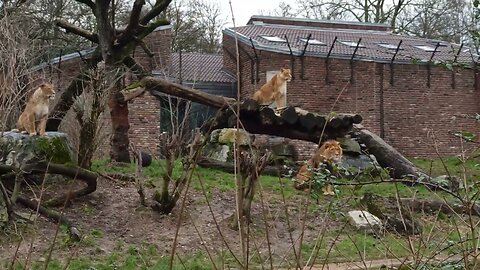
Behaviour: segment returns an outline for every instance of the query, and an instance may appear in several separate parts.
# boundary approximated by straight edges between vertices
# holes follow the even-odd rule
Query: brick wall
[[[363,116],[363,125],[378,135],[382,135],[387,142],[408,157],[436,157],[434,137],[441,155],[455,155],[460,153],[463,147],[471,149],[472,145],[463,143],[451,134],[456,131],[469,131],[480,135],[480,125],[461,115],[474,115],[479,112],[478,93],[475,89],[474,71],[469,69],[460,69],[456,71],[454,88],[452,84],[452,72],[440,66],[431,66],[430,87],[427,87],[428,74],[426,65],[402,64],[395,64],[393,70],[393,85],[390,84],[390,68],[388,64],[363,61],[355,61],[353,65],[353,74],[349,60],[330,59],[328,69],[328,78],[325,59],[317,57],[304,57],[304,80],[301,79],[301,61],[297,56],[293,69],[294,79],[288,84],[287,97],[288,105],[300,106],[305,109],[323,113],[332,111],[346,113],[357,113]],[[289,55],[256,50],[260,59],[259,68],[259,83],[252,83],[251,63],[247,54],[254,55],[252,48],[240,42],[241,92],[243,98],[252,96],[254,91],[265,83],[266,71],[277,70],[281,67],[291,67]],[[225,67],[235,75],[236,67],[234,39],[224,34],[223,42]],[[300,149],[299,157],[311,154]]]

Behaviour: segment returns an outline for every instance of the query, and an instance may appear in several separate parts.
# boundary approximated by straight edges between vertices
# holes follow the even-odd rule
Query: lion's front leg
[[[44,136],[46,131],[46,126],[48,117],[46,116],[45,116],[40,119],[38,124],[36,130],[40,136]]]
[[[36,135],[35,117],[32,113],[31,115],[26,116],[23,120],[23,127],[26,132],[30,135],[32,136]]]
[[[275,102],[278,110],[284,109],[286,106],[286,95],[279,92],[280,93],[276,93],[275,98]]]

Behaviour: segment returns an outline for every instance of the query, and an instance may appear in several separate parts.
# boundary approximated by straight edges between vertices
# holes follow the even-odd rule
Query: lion
[[[316,150],[314,154],[299,170],[296,176],[296,180],[295,188],[298,189],[308,190],[308,183],[313,176],[313,170],[318,168],[322,163],[334,161],[339,162],[343,154],[343,151],[341,147],[339,142],[335,140],[327,140],[321,147]],[[333,187],[328,183],[322,190],[324,195],[334,195]]]
[[[29,99],[23,112],[20,116],[17,122],[17,130],[23,133],[27,133],[31,136],[36,135],[37,133],[41,136],[45,135],[46,124],[47,122],[49,110],[49,100],[54,99],[55,97],[55,92],[52,84],[48,83],[43,83],[37,88],[33,94]]]
[[[259,105],[270,105],[275,101],[278,110],[286,107],[286,83],[291,81],[292,77],[290,69],[286,68],[281,68],[279,72],[276,74],[266,83],[258,90],[254,93],[253,98]]]

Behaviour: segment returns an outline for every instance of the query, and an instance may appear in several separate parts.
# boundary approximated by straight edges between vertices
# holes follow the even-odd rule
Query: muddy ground
[[[120,243],[128,246],[155,245],[161,254],[170,254],[176,231],[181,207],[177,206],[170,215],[161,215],[140,204],[138,195],[134,183],[99,178],[97,191],[84,197],[77,199],[65,209],[65,215],[79,227],[88,244],[73,246],[69,244],[66,229],[60,230],[52,257],[62,260],[75,252],[75,256],[90,256],[107,255],[113,252]],[[228,246],[233,249],[236,254],[240,254],[239,232],[230,228],[230,218],[234,212],[235,202],[234,193],[230,191],[224,192],[213,189],[208,197],[213,215],[211,213],[207,200],[201,191],[190,189],[185,206],[185,214],[182,219],[177,242],[178,253],[184,255],[202,252],[207,248],[214,254],[218,254]],[[288,209],[289,223],[286,218],[285,203],[279,194],[265,194],[265,206],[263,210],[259,197],[253,205],[250,244],[252,248],[258,247],[262,254],[268,254],[267,246],[270,241],[271,251],[276,261],[281,261],[285,255],[293,256],[291,238],[298,239],[301,233],[303,211],[301,205],[305,202],[306,196],[300,192],[295,196],[287,200],[286,205]],[[35,225],[29,223],[27,230],[21,225],[0,234],[0,261],[12,260],[19,243],[18,257],[24,259],[33,242],[32,254],[35,259],[42,259],[52,244],[57,225],[44,217],[39,217]],[[304,234],[304,242],[312,242],[318,235],[319,230],[324,226],[339,226],[339,224],[324,215],[321,210],[308,212]],[[267,212],[268,239],[267,241],[263,211]],[[153,189],[147,189],[147,198],[151,196]],[[29,213],[25,208],[19,208],[22,213]]]

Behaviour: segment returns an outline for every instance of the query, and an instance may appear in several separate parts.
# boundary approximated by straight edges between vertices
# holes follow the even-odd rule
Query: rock
[[[218,143],[218,139],[221,131],[223,130],[221,129],[216,129],[211,132],[210,139],[210,143]]]
[[[456,176],[441,175],[430,179],[430,182],[435,184],[439,186],[450,190],[454,192],[456,192],[459,190],[461,182]]]
[[[354,139],[344,137],[346,138],[340,138],[336,139],[340,142],[340,144],[344,153],[347,153],[353,155],[361,155],[362,153],[360,144]]]
[[[65,133],[55,132],[47,132],[45,136],[32,136],[25,134],[14,132],[4,132],[0,134],[0,163],[11,165],[19,166],[44,160],[59,164],[74,163],[75,160],[72,148],[69,143],[67,135]]]
[[[373,176],[377,176],[381,173],[382,169],[376,160],[375,156],[371,155],[368,156],[364,154],[358,155],[354,155],[344,154],[339,164],[339,165],[346,169],[350,172],[354,173],[358,173],[367,171]]]
[[[223,144],[233,144],[236,140],[237,138],[237,143],[240,145],[250,145],[252,141],[249,133],[244,130],[240,129],[230,128],[226,128],[221,130],[219,135],[218,138],[218,143]]]
[[[26,212],[17,210],[15,211],[15,215],[16,215],[21,218],[25,220],[30,222],[34,222],[37,217],[36,216],[36,215],[30,212]]]
[[[356,227],[357,230],[365,231],[376,234],[377,233],[381,230],[382,226],[382,221],[377,217],[366,211],[357,210],[353,210],[348,212],[348,217],[351,224]]]
[[[213,144],[207,144],[202,151],[202,157],[203,157],[217,161],[224,162],[231,161],[232,153],[230,153],[230,149],[229,145]]]
[[[270,148],[273,154],[277,156],[280,156],[293,157],[295,153],[294,145],[288,144],[283,143],[281,144],[272,145]]]

